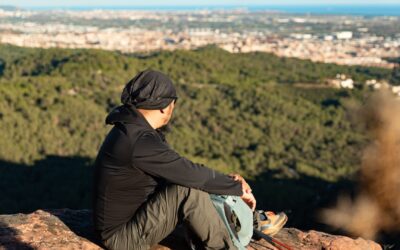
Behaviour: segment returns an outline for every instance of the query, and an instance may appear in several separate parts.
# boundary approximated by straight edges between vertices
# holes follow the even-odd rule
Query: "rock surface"
[[[0,215],[0,250],[27,249],[71,249],[95,250],[103,248],[95,240],[92,232],[91,217],[91,212],[88,210],[79,210],[62,209],[58,210],[38,210],[30,214]],[[337,236],[315,231],[304,232],[293,228],[285,228],[279,234],[275,236],[276,239],[292,247],[292,249],[313,250],[376,250],[382,249],[377,243],[359,238],[357,239],[341,236]],[[171,235],[159,245],[152,248],[151,250],[186,249],[183,238],[179,232]],[[254,249],[277,249],[263,239],[258,241],[252,241],[251,246]]]

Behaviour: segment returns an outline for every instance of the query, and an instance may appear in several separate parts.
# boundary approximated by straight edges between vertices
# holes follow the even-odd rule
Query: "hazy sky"
[[[150,6],[154,5],[163,6],[171,5],[175,6],[180,5],[184,6],[197,5],[291,5],[312,4],[316,5],[329,4],[329,5],[340,4],[400,4],[400,0],[329,0],[331,1],[323,0],[271,0],[267,1],[255,0],[206,0],[201,1],[195,0],[190,1],[186,0],[169,0],[165,1],[159,0],[134,1],[130,0],[55,0],[0,0],[0,5],[29,6]]]

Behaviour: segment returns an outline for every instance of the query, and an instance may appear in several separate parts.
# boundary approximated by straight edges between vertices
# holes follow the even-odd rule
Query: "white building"
[[[353,80],[349,78],[350,79],[343,80],[340,82],[340,86],[343,88],[347,88],[352,89],[354,88],[354,82]]]
[[[392,88],[392,92],[398,96],[400,96],[400,86],[393,86]]]
[[[337,39],[341,40],[345,40],[350,39],[353,37],[353,33],[350,31],[341,31],[343,32],[338,32],[335,34]]]

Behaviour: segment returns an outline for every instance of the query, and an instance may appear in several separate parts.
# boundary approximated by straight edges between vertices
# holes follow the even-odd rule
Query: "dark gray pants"
[[[203,244],[205,249],[238,249],[233,245],[226,228],[216,211],[213,205],[208,193],[198,190],[177,185],[169,185],[157,193],[139,209],[132,220],[127,223],[118,231],[103,243],[108,249],[115,250],[148,249],[162,240],[170,234],[175,229],[178,224],[183,223],[194,233],[195,233]]]

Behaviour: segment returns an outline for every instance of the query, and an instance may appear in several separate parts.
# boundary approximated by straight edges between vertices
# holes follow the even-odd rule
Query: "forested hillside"
[[[224,172],[239,172],[253,180],[260,204],[279,209],[290,209],[300,214],[309,202],[321,198],[328,187],[347,180],[357,169],[361,149],[368,139],[359,127],[351,123],[346,111],[347,103],[361,102],[370,91],[361,86],[354,90],[344,90],[321,87],[321,83],[339,73],[349,75],[357,82],[363,82],[367,79],[384,79],[393,83],[399,83],[398,75],[387,69],[341,66],[288,58],[281,58],[265,53],[231,54],[214,47],[207,47],[192,51],[161,52],[145,55],[124,55],[119,53],[94,50],[30,49],[2,45],[0,50],[0,188],[4,194],[0,196],[0,213],[31,211],[38,208],[51,207],[81,208],[90,206],[91,164],[101,143],[109,128],[103,123],[107,112],[119,104],[119,96],[125,83],[139,71],[149,68],[162,71],[172,78],[178,89],[179,99],[167,139],[178,152],[187,157]],[[294,87],[293,83],[308,84],[308,88]],[[292,197],[294,189],[299,195]]]

